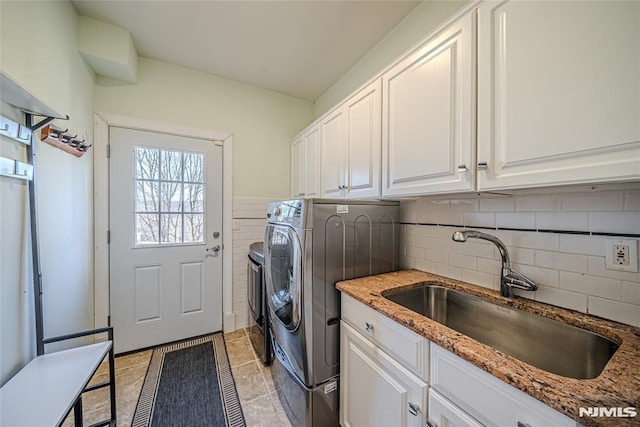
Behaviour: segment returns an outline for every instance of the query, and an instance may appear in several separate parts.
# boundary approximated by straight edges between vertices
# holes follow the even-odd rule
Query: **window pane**
[[[136,180],[136,197],[135,208],[136,212],[159,212],[159,186],[157,181],[142,181]]]
[[[184,184],[184,212],[204,212],[204,184]]]
[[[172,181],[182,181],[182,153],[174,151],[162,150],[161,155],[162,160],[161,163],[160,174],[161,180]]]
[[[158,179],[159,175],[159,161],[160,153],[158,149],[139,147],[135,147],[135,177],[139,179]]]
[[[204,155],[196,153],[184,153],[184,182],[195,182],[200,183],[204,182]]]
[[[200,243],[204,242],[204,216],[201,214],[184,214],[184,242],[195,243]]]
[[[136,234],[136,245],[159,244],[159,219],[157,214],[135,214],[136,226],[135,225]]]
[[[160,185],[161,190],[160,195],[160,204],[161,212],[181,212],[182,197],[181,190],[182,185],[180,183],[168,182],[162,182]]]
[[[180,214],[161,214],[161,243],[182,243],[182,219]]]

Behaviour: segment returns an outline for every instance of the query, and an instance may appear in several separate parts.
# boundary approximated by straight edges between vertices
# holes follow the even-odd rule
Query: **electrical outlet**
[[[632,272],[638,272],[638,247],[637,240],[631,239],[605,239],[605,249],[606,269],[612,270]]]
[[[613,263],[617,265],[630,266],[629,251],[629,245],[613,245]]]

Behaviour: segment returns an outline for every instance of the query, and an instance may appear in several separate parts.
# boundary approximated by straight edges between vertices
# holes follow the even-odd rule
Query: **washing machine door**
[[[267,299],[271,311],[277,320],[283,324],[287,329],[292,331],[298,328],[300,322],[301,314],[302,260],[302,253],[299,239],[294,229],[288,226],[268,224],[265,235],[265,275]]]

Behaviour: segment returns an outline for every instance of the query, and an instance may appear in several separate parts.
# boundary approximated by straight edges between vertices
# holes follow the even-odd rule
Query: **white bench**
[[[82,393],[104,387],[110,387],[111,411],[111,419],[94,425],[99,426],[107,425],[115,426],[115,386],[112,332],[111,327],[44,340],[45,344],[97,333],[108,332],[110,340],[103,342],[37,356],[23,368],[0,389],[0,427],[45,427],[61,425],[73,407],[76,426],[82,425]],[[107,355],[109,355],[109,381],[87,387],[89,381]]]

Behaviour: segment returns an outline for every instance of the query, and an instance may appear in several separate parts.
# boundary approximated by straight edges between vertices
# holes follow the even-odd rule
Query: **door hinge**
[[[110,244],[110,230],[107,230],[107,244]]]
[[[107,326],[112,326],[111,323],[111,317],[109,314],[107,317]]]
[[[110,158],[110,144],[107,144],[106,148],[106,152],[107,158]]]

